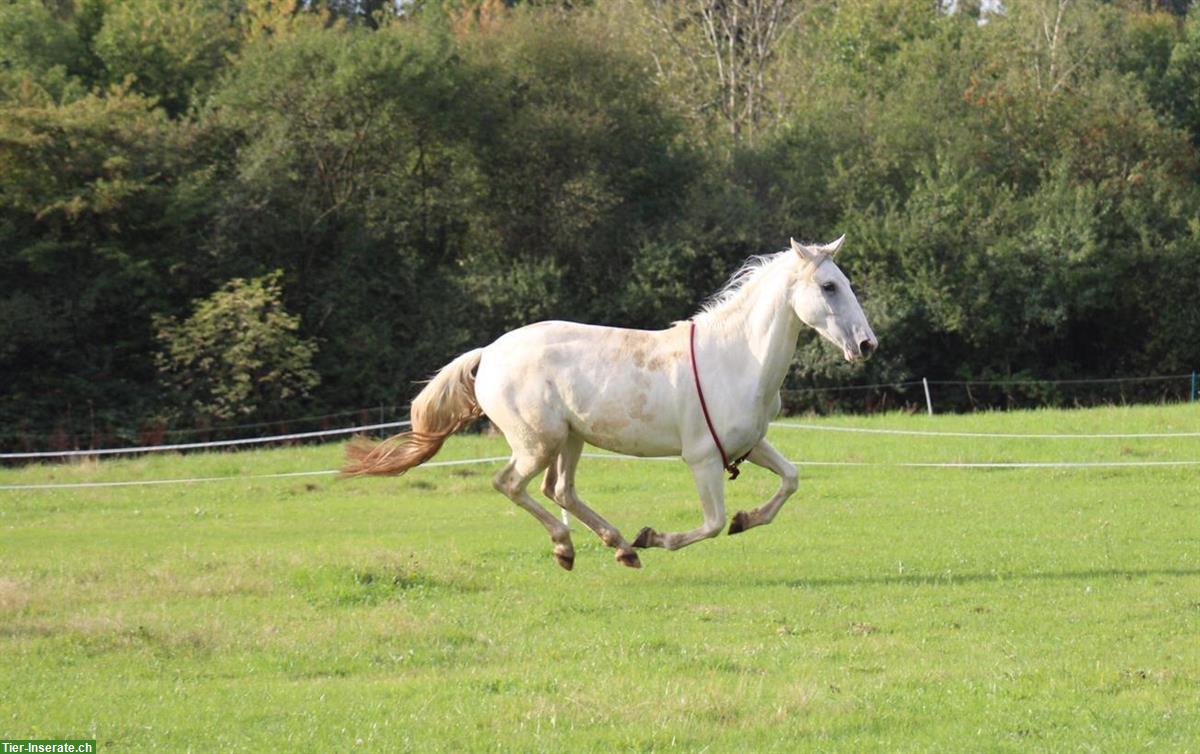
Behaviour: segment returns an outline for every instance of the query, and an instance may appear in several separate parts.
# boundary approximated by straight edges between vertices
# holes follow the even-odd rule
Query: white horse
[[[756,509],[736,513],[729,528],[730,535],[770,522],[799,485],[796,468],[764,439],[770,422],[781,409],[780,388],[789,367],[803,322],[839,347],[850,362],[865,358],[878,347],[876,338],[845,275],[832,260],[845,236],[827,245],[805,246],[793,241],[789,250],[750,259],[693,319],[656,332],[555,321],[536,323],[507,333],[488,346],[464,353],[441,370],[416,397],[411,408],[412,431],[377,444],[360,438],[349,444],[344,474],[399,474],[431,458],[449,435],[485,414],[501,430],[512,450],[511,461],[494,477],[493,486],[538,519],[550,534],[558,564],[570,571],[575,554],[568,527],[529,495],[526,485],[543,470],[542,493],[594,531],[625,566],[641,567],[634,547],[661,547],[674,550],[720,533],[726,521],[723,470],[736,474],[736,464],[745,459],[778,475],[782,483],[772,498]],[[584,442],[615,452],[637,456],[681,456],[691,469],[703,510],[704,522],[692,531],[668,533],[643,528],[631,546],[617,529],[581,501],[575,490],[575,475]]]

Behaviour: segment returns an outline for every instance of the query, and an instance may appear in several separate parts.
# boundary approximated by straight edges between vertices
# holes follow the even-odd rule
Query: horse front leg
[[[714,537],[724,528],[725,518],[723,464],[718,460],[710,460],[690,466],[699,495],[704,515],[704,522],[697,528],[686,532],[668,533],[660,533],[647,526],[642,529],[633,543],[633,547],[662,547],[669,550],[676,550],[703,539]]]
[[[747,458],[750,462],[773,471],[781,478],[781,484],[777,492],[767,503],[750,511],[740,511],[732,518],[728,534],[733,535],[757,526],[770,523],[786,501],[798,488],[797,468],[763,438],[751,451]]]

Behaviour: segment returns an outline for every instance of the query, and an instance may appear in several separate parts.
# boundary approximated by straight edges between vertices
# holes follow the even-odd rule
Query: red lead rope
[[[690,324],[690,347],[691,365],[697,392],[704,419],[711,436],[721,456],[724,469],[729,472],[731,481],[736,480],[740,472],[738,466],[748,457],[748,453],[731,463],[712,423],[701,385],[697,364],[695,350],[695,339],[696,325],[693,320]]]

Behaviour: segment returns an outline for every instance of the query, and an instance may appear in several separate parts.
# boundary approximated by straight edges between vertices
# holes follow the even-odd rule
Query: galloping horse
[[[763,506],[735,514],[729,528],[730,535],[770,522],[799,485],[796,468],[765,440],[768,424],[781,410],[780,390],[804,323],[841,348],[847,361],[863,359],[877,348],[877,340],[845,275],[832,260],[845,236],[827,245],[807,246],[792,240],[790,250],[751,258],[693,319],[654,332],[556,321],[533,324],[507,333],[489,345],[462,354],[442,369],[419,393],[411,407],[412,430],[376,444],[360,438],[349,444],[343,474],[399,474],[433,457],[448,436],[485,414],[500,429],[512,450],[510,462],[494,476],[493,486],[540,521],[550,534],[558,564],[570,571],[575,554],[568,527],[530,496],[526,485],[545,470],[541,491],[595,532],[625,566],[641,567],[635,548],[662,547],[672,551],[720,533],[726,521],[723,470],[735,475],[742,459],[770,470],[782,479],[778,491]],[[664,533],[644,527],[630,546],[618,530],[579,499],[574,477],[584,443],[632,456],[681,456],[690,467],[703,509],[704,522],[692,531]]]

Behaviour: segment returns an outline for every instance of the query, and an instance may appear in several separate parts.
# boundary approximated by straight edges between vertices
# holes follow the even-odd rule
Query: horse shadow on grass
[[[752,578],[739,581],[739,585],[759,588],[782,587],[797,589],[819,589],[864,586],[956,586],[980,583],[993,583],[1039,581],[1086,581],[1158,579],[1200,577],[1200,568],[1156,568],[1144,569],[1098,568],[1073,571],[1024,572],[1018,571],[998,571],[983,573],[940,573],[922,572],[850,576],[778,578]],[[729,580],[703,577],[687,580],[690,585],[730,586]]]

